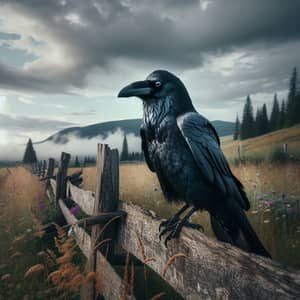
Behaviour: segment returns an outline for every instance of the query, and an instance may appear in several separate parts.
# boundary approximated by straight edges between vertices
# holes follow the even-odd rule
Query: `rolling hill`
[[[287,149],[289,154],[295,157],[300,157],[300,124],[299,124],[292,127],[279,130],[263,135],[245,140],[241,141],[233,141],[232,136],[228,137],[222,137],[221,140],[222,148],[227,158],[233,158],[237,157],[237,150],[240,144],[241,150],[241,155],[247,157],[267,157],[271,155],[274,150],[283,149],[283,144],[287,144]]]
[[[72,127],[64,129],[52,135],[39,143],[51,141],[57,144],[64,144],[68,143],[70,135],[74,135],[79,138],[85,139],[89,139],[101,135],[104,139],[110,134],[116,132],[119,128],[126,134],[131,133],[139,137],[140,126],[142,121],[141,119],[131,119],[127,120],[112,121],[101,123],[93,124],[88,126],[80,127]],[[234,130],[234,124],[235,123],[217,120],[216,121],[212,121],[212,123],[215,127],[219,135],[222,136],[232,135]]]

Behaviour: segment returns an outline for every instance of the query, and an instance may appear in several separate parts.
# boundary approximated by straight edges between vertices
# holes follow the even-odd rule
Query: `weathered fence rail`
[[[203,233],[190,229],[183,229],[180,238],[169,242],[167,249],[158,237],[160,219],[152,213],[148,212],[137,206],[119,201],[119,162],[117,150],[110,150],[108,146],[99,144],[97,156],[97,179],[96,192],[85,191],[71,183],[67,173],[67,168],[70,157],[67,153],[62,153],[60,166],[54,180],[53,178],[54,162],[49,163],[50,172],[45,172],[38,166],[32,170],[37,174],[45,174],[48,178],[46,184],[46,190],[48,197],[56,203],[64,215],[67,222],[71,227],[79,247],[88,260],[87,271],[94,271],[103,274],[102,278],[101,293],[105,299],[123,299],[124,286],[120,277],[114,270],[113,265],[117,260],[117,253],[116,249],[120,247],[149,266],[167,282],[185,299],[300,299],[300,272],[286,267],[272,260],[244,252],[228,244],[218,242],[207,237]],[[70,211],[64,201],[66,197],[70,198],[89,216],[79,221]],[[81,299],[97,299],[95,285],[82,289]],[[185,254],[177,258],[165,271],[165,267],[170,258],[179,253]],[[88,226],[92,226],[91,236],[84,230]],[[98,247],[102,240],[102,247]]]

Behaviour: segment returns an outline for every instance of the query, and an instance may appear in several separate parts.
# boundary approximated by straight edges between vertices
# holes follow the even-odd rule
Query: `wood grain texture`
[[[244,252],[237,248],[230,245],[216,241],[195,230],[184,228],[179,239],[172,240],[166,249],[163,242],[158,239],[158,228],[161,221],[137,206],[131,204],[121,203],[119,208],[127,212],[127,217],[123,220],[118,233],[118,242],[123,248],[142,260],[142,255],[138,242],[137,233],[141,237],[145,250],[146,258],[156,258],[147,264],[160,275],[169,258],[178,253],[184,253],[187,257],[178,257],[166,272],[164,279],[186,299],[231,299],[235,300],[264,299],[300,299],[300,272],[286,267],[272,260]]]
[[[68,181],[67,186],[67,190],[73,201],[77,203],[84,212],[89,215],[94,215],[95,193],[91,191],[86,191],[75,186]]]

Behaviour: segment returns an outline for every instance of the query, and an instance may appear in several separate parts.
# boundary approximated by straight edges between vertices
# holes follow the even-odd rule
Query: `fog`
[[[106,139],[100,135],[90,139],[86,139],[80,138],[74,134],[67,135],[68,143],[64,144],[56,144],[52,141],[48,141],[40,144],[35,144],[33,145],[39,160],[43,159],[47,159],[50,157],[57,159],[59,159],[62,152],[66,152],[71,154],[71,159],[73,159],[76,155],[80,157],[89,155],[95,157],[98,143],[103,143],[107,144],[112,148],[117,148],[121,153],[124,134],[122,130],[119,129],[113,133],[109,133]],[[20,161],[22,160],[26,145],[19,145],[8,144],[4,145],[0,145],[0,161]],[[132,134],[126,134],[127,137],[129,152],[140,152],[141,150],[140,138]]]

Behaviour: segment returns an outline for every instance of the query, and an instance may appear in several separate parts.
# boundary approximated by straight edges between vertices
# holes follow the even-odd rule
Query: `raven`
[[[163,70],[155,70],[143,81],[137,81],[125,87],[119,92],[118,97],[128,97],[135,96],[141,99],[143,104],[143,123],[140,131],[143,151],[148,167],[157,174],[164,195],[168,201],[182,201],[186,204],[171,218],[161,223],[160,229],[160,237],[168,232],[165,244],[171,239],[178,237],[183,226],[200,229],[201,225],[190,223],[189,219],[194,212],[205,209],[210,213],[211,224],[216,237],[221,241],[230,243],[246,251],[269,257],[271,257],[258,238],[247,218],[245,211],[249,209],[250,205],[242,184],[233,174],[221,149],[218,135],[212,124],[204,117],[195,110],[187,90],[181,80],[170,72]],[[189,207],[190,209],[184,217],[179,218]]]

